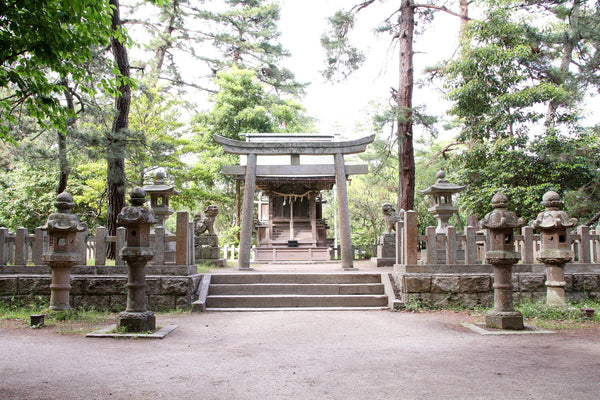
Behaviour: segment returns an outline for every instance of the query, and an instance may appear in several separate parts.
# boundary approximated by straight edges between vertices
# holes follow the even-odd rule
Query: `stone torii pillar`
[[[342,260],[342,268],[349,270],[354,270],[350,227],[350,222],[346,181],[348,172],[344,162],[344,155],[364,152],[368,144],[372,143],[375,137],[374,135],[354,140],[339,142],[325,142],[321,141],[309,142],[248,142],[230,139],[214,134],[215,141],[223,146],[224,151],[228,153],[248,156],[245,168],[245,187],[240,236],[240,250],[238,264],[240,270],[249,270],[250,259],[254,200],[257,169],[257,155],[292,155],[299,160],[299,156],[304,154],[313,155],[334,155],[334,170],[331,175],[335,175],[338,199],[338,209],[340,220],[340,233]],[[302,175],[303,167],[309,166],[293,165],[294,173]],[[315,165],[321,172],[325,171],[329,175],[329,165]],[[270,175],[279,173],[274,169],[266,170],[264,175]]]

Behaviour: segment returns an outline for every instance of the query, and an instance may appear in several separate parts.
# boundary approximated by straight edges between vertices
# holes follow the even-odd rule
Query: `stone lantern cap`
[[[157,220],[151,208],[143,206],[146,201],[146,192],[141,187],[137,186],[131,191],[129,202],[132,205],[124,207],[117,217],[117,222],[119,225],[148,224],[153,224],[157,222]]]
[[[544,194],[542,204],[546,209],[537,216],[536,220],[530,222],[530,226],[535,229],[544,230],[551,230],[571,228],[577,224],[578,220],[575,218],[570,218],[565,211],[561,210],[563,203],[560,199],[559,194],[553,191],[549,191]]]
[[[75,205],[72,196],[67,192],[61,192],[56,198],[54,204],[58,211],[59,212],[53,213],[49,216],[47,221],[41,228],[42,230],[50,232],[65,232],[69,231],[80,232],[87,230],[87,224],[83,223],[80,223],[76,215],[72,214],[72,210]]]
[[[419,192],[419,193],[424,195],[443,194],[449,194],[458,193],[464,190],[466,186],[462,185],[458,185],[451,183],[445,179],[446,175],[445,171],[441,170],[436,173],[437,179],[435,183],[429,187]]]
[[[143,188],[149,195],[156,194],[180,195],[180,191],[175,190],[173,185],[168,185],[165,180],[166,174],[162,171],[158,171],[155,175],[155,179],[153,184],[147,186]]]
[[[507,209],[508,203],[507,197],[502,192],[496,193],[492,199],[492,206],[494,210],[486,215],[479,223],[480,227],[483,229],[501,229],[510,228],[512,229],[522,227],[525,223],[524,218],[517,218],[515,213]]]

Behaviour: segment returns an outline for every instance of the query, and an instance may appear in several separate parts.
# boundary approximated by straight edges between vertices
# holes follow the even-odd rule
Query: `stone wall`
[[[115,312],[122,311],[126,308],[127,292],[125,285],[128,279],[124,276],[72,275],[71,280],[70,303],[72,308],[82,307],[87,309],[108,310]],[[179,309],[191,309],[202,275],[193,275],[189,276],[146,276],[148,309],[154,311],[163,311]],[[40,296],[48,301],[50,294],[50,275],[6,275],[0,277],[0,298],[4,301],[12,301],[19,300],[28,301]]]
[[[472,308],[478,306],[492,306],[494,301],[493,286],[493,273],[394,273],[393,278],[398,292],[398,296],[406,305],[417,302],[424,306],[435,308],[452,306]],[[565,288],[568,301],[575,301],[589,298],[600,299],[600,272],[570,273],[566,272],[564,277],[567,284]],[[515,302],[526,300],[534,301],[546,298],[545,273],[535,272],[519,272],[512,275],[513,293]]]

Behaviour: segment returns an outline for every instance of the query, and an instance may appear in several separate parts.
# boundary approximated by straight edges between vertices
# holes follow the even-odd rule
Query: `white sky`
[[[279,27],[283,47],[290,51],[292,56],[285,60],[284,65],[294,72],[298,81],[311,83],[302,102],[308,114],[320,120],[317,125],[320,132],[340,133],[344,136],[351,138],[367,135],[368,132],[355,131],[357,122],[370,101],[378,99],[388,100],[390,96],[390,87],[398,87],[398,66],[397,47],[391,44],[390,36],[386,34],[375,36],[372,30],[398,7],[398,1],[387,1],[377,2],[358,14],[352,42],[367,55],[365,64],[347,80],[336,84],[326,83],[320,73],[325,65],[325,55],[320,43],[320,38],[327,28],[327,18],[340,8],[347,9],[357,2],[349,0],[280,0],[281,16]],[[432,24],[426,28],[425,35],[415,35],[415,72],[418,76],[425,67],[450,57],[456,49],[459,19],[439,12]],[[447,105],[442,103],[442,96],[436,89],[415,87],[413,105],[427,104],[427,112],[431,114],[442,115]]]

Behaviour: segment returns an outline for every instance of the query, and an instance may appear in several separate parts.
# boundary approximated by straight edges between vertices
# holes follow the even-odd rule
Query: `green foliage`
[[[42,2],[34,1],[4,3],[2,7],[0,22],[0,88],[7,88],[11,95],[0,97],[0,111],[4,117],[0,127],[0,138],[6,138],[11,130],[11,125],[20,123],[20,115],[29,115],[37,120],[42,126],[64,128],[66,119],[70,114],[56,98],[63,94],[64,86],[60,78],[69,77],[84,90],[91,93],[93,88],[88,70],[80,67],[93,58],[92,48],[107,45],[110,34],[110,9],[107,1],[99,0],[73,2],[69,0],[54,0]]]
[[[568,199],[569,212],[580,218],[588,217],[594,213],[599,177],[598,134],[592,129],[581,127],[578,118],[577,101],[583,96],[585,85],[571,83],[581,78],[556,69],[555,65],[570,59],[550,38],[550,32],[560,32],[565,29],[550,22],[541,28],[533,25],[533,16],[525,14],[522,19],[516,20],[514,5],[524,6],[524,2],[492,2],[485,19],[471,23],[468,32],[469,43],[462,51],[459,58],[449,62],[443,70],[450,99],[455,102],[450,112],[461,120],[463,125],[458,140],[462,143],[451,159],[451,177],[459,184],[469,185],[459,197],[458,203],[465,214],[478,214],[482,216],[491,210],[491,198],[498,191],[502,191],[509,197],[511,209],[527,220],[533,219],[541,209],[541,198],[546,191],[555,190]]]
[[[350,44],[348,35],[350,31],[354,26],[354,12],[339,10],[333,16],[328,18],[330,29],[328,33],[321,35],[321,44],[326,53],[326,68],[322,73],[326,79],[330,80],[338,73],[342,75],[342,79],[346,79],[350,74],[359,69],[365,59],[365,55],[355,47]]]

